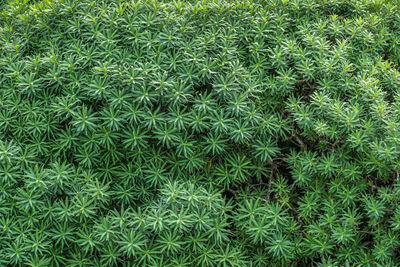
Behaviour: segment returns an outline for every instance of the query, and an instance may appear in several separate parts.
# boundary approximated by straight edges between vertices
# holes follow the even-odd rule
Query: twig
[[[330,151],[334,151],[332,150],[336,147],[337,143],[338,145],[341,141],[340,137],[339,139],[335,140],[335,142],[331,144],[331,146]]]
[[[301,149],[303,150],[305,149],[305,145],[301,139],[295,134],[292,134],[292,139],[293,137],[296,141],[299,146],[300,144]]]
[[[267,199],[270,200],[270,195],[272,183],[272,180],[274,173],[275,168],[274,165],[271,169],[271,173],[269,177],[268,184]]]
[[[374,234],[368,231],[359,230],[358,233],[363,233],[371,235],[372,235]]]
[[[262,186],[266,184],[262,182],[261,182],[257,184],[248,184],[249,186],[253,188],[258,186]]]
[[[232,189],[228,189],[228,191],[232,193],[236,198],[237,196],[237,191],[236,191]]]
[[[294,182],[286,188],[289,188],[287,189],[291,190],[296,184],[296,182]]]
[[[263,198],[259,198],[260,200],[266,203],[270,202],[269,201]]]

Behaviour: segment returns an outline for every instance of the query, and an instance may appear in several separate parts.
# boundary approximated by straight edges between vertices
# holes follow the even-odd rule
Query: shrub
[[[31,1],[11,0],[2,4],[0,25],[0,263],[8,266],[399,266],[400,202],[400,6],[396,1],[341,0],[157,1],[115,0],[87,1],[61,0]]]

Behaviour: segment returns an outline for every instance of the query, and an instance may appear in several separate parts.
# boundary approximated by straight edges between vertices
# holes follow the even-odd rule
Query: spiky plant
[[[181,1],[131,0],[50,0],[36,1],[9,0],[1,2],[0,23],[0,264],[6,266],[399,266],[400,194],[400,6],[399,1],[339,0],[253,0],[241,1],[221,0]]]

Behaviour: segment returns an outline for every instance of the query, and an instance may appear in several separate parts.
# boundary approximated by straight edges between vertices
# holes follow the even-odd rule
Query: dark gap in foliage
[[[195,95],[200,94],[205,94],[210,95],[208,94],[212,93],[213,88],[211,83],[205,83],[207,84],[203,84],[195,85],[194,88],[194,93]]]

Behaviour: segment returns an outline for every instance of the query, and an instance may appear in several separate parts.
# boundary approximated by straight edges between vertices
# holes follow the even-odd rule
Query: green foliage
[[[0,212],[0,266],[15,266],[400,266],[400,3],[395,1],[343,0],[306,1],[268,0],[233,1],[229,0],[176,1],[74,0],[11,0],[0,2]]]

